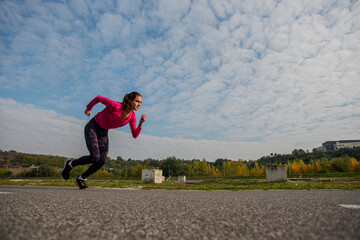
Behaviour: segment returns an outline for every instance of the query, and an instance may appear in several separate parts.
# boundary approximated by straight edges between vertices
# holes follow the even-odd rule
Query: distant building
[[[320,148],[326,151],[327,150],[334,150],[342,148],[351,148],[360,147],[360,140],[341,140],[339,141],[328,141],[323,143],[322,146],[323,147],[318,148],[320,151]]]

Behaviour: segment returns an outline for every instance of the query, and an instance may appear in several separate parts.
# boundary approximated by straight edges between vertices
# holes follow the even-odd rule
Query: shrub
[[[57,172],[52,168],[46,165],[41,165],[40,167],[36,168],[34,168],[30,171],[21,173],[19,176],[22,177],[58,177],[59,175],[59,173]]]
[[[0,169],[0,178],[2,179],[3,178],[7,178],[11,176],[12,174],[12,172],[10,171]]]
[[[347,156],[343,157],[340,157],[331,159],[331,165],[334,170],[338,172],[349,172],[350,170],[350,158]]]

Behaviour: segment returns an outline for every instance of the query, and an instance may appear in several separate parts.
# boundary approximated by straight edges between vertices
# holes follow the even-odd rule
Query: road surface
[[[360,239],[360,191],[319,190],[315,191],[182,191],[156,190],[102,189],[77,190],[77,188],[61,187],[0,186],[0,236],[1,240],[36,239],[78,239],[82,240],[101,239],[307,239]]]

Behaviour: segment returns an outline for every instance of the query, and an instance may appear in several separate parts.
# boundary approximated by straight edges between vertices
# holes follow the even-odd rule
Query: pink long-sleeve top
[[[112,129],[116,128],[121,127],[129,123],[133,137],[136,138],[138,137],[141,131],[141,128],[137,128],[136,122],[137,124],[136,116],[134,111],[132,111],[127,119],[123,121],[121,119],[122,103],[121,103],[99,95],[92,100],[87,106],[87,110],[91,111],[96,104],[100,102],[106,106],[102,111],[96,114],[95,119],[99,126],[105,129]]]

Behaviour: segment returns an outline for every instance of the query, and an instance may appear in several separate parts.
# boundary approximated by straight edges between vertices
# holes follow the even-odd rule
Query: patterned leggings
[[[93,164],[80,176],[85,179],[97,171],[106,163],[109,147],[108,130],[100,127],[96,122],[93,117],[87,124],[84,129],[86,144],[88,149],[90,153],[90,156],[84,156],[78,159],[71,162],[72,167],[79,165]]]

